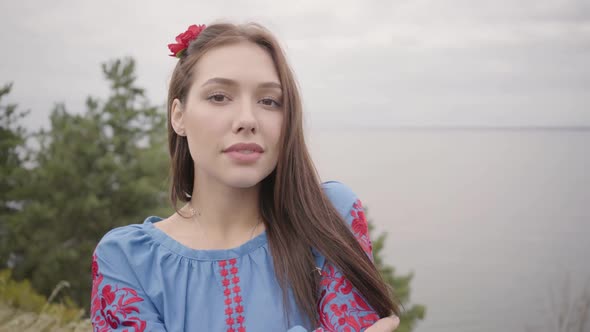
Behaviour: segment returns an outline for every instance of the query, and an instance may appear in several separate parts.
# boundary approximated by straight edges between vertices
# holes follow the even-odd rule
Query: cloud
[[[178,1],[164,3],[153,1],[103,1],[99,3],[61,1],[42,3],[27,0],[0,4],[2,31],[11,31],[0,36],[0,43],[10,46],[10,51],[0,54],[0,68],[5,78],[16,83],[11,98],[36,114],[30,126],[46,125],[48,112],[55,101],[65,101],[73,111],[82,111],[86,95],[106,96],[108,89],[100,73],[99,64],[115,57],[132,56],[137,59],[140,83],[154,102],[163,103],[166,95],[166,84],[175,61],[168,57],[167,44],[191,23],[207,23],[219,18],[242,22],[253,20],[265,25],[278,36],[284,46],[302,87],[306,111],[314,116],[316,123],[339,125],[332,114],[340,113],[339,119],[360,119],[365,126],[428,123],[444,125],[455,123],[558,125],[590,125],[589,107],[590,74],[590,4],[585,0],[510,0],[487,1],[451,0],[442,2],[433,0],[362,1],[358,0],[277,2],[273,1],[223,1],[202,3]]]

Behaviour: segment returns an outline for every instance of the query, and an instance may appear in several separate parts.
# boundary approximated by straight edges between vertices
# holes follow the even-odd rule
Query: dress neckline
[[[190,248],[177,241],[160,229],[154,226],[155,223],[164,219],[158,216],[149,216],[144,220],[143,224],[146,230],[153,238],[156,241],[173,252],[191,259],[209,261],[215,261],[224,260],[241,257],[267,244],[267,236],[266,229],[260,234],[244,243],[236,247],[227,249],[196,249]]]

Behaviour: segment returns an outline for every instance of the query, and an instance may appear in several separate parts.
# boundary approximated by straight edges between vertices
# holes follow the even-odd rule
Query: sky
[[[89,95],[104,98],[108,95],[108,86],[102,75],[100,64],[113,59],[130,56],[137,61],[138,84],[145,88],[151,103],[164,105],[168,80],[176,60],[168,55],[167,44],[192,24],[209,24],[220,19],[240,23],[254,21],[263,24],[280,39],[301,88],[307,125],[319,128],[389,128],[410,126],[559,127],[590,127],[590,0],[451,0],[225,1],[62,1],[0,0],[0,85],[13,81],[13,89],[8,100],[32,111],[24,124],[30,128],[48,127],[48,115],[55,104],[62,101],[70,112],[84,112],[84,99]]]

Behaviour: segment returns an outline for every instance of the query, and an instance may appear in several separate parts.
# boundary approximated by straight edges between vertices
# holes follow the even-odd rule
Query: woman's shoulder
[[[322,188],[334,207],[343,218],[351,230],[355,235],[362,236],[367,235],[367,222],[365,218],[364,208],[356,193],[349,186],[337,181],[328,181],[323,183],[322,184]]]
[[[143,224],[138,223],[115,227],[106,232],[99,241],[95,249],[95,253],[102,255],[107,255],[111,256],[116,255],[122,255],[127,256],[135,252],[137,247],[142,247],[153,240],[150,235],[146,230],[146,222],[142,223]]]
[[[325,193],[335,208],[342,217],[352,233],[359,242],[364,251],[371,257],[372,247],[369,236],[368,229],[368,224],[365,215],[363,206],[360,200],[354,191],[350,187],[338,181],[327,181],[322,183],[322,187]],[[314,249],[311,249],[316,257],[316,262],[317,266],[323,266],[325,258]]]
[[[322,183],[322,188],[324,192],[329,199],[337,210],[342,214],[347,213],[353,206],[357,202],[358,198],[356,194],[350,187],[343,183],[338,181],[331,180]]]

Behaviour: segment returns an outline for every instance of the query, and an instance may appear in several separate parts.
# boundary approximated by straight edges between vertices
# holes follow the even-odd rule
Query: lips
[[[239,143],[231,146],[224,150],[225,155],[235,162],[242,165],[252,164],[259,160],[261,156],[264,151],[260,145],[253,143]]]
[[[224,150],[223,152],[238,152],[247,154],[250,153],[260,153],[264,152],[264,149],[259,145],[255,143],[239,143],[232,145]]]

